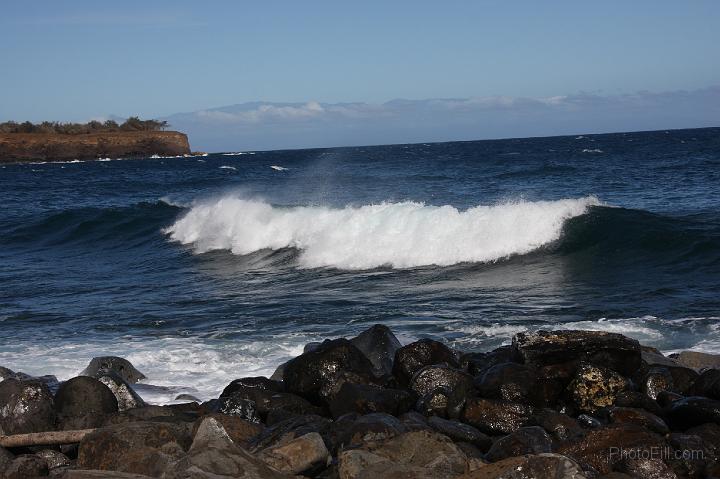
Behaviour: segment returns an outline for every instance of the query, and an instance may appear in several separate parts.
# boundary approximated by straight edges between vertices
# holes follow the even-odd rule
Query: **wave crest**
[[[489,206],[481,205],[462,211],[450,206],[431,206],[414,202],[384,203],[357,207],[333,208],[313,206],[282,208],[260,201],[229,197],[197,205],[165,231],[174,241],[192,245],[198,253],[224,248],[239,256],[265,249],[295,248],[301,252],[298,260],[303,267],[334,267],[342,269],[368,269],[383,266],[403,268],[431,265],[445,266],[467,262],[490,262],[510,256],[528,253],[560,238],[564,221],[585,213],[589,207],[602,204],[595,196],[583,198],[548,201],[518,201]]]

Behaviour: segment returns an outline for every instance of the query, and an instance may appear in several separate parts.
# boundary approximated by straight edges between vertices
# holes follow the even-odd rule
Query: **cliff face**
[[[0,163],[43,160],[41,161],[57,161],[78,159],[145,157],[153,155],[170,156],[189,154],[190,150],[188,139],[184,133],[169,131],[140,131],[136,132],[110,132],[72,135],[52,134],[28,134],[20,133],[0,134]]]

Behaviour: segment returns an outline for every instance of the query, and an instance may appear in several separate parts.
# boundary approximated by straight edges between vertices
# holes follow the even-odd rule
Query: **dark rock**
[[[675,389],[672,375],[669,369],[662,367],[653,367],[643,377],[641,384],[642,391],[648,396],[653,399],[657,399],[657,395],[662,391],[674,391]]]
[[[483,353],[481,352],[465,353],[460,356],[460,366],[470,374],[476,376],[480,374],[486,369],[499,364],[511,362],[519,363],[523,361],[519,355],[517,350],[511,345],[502,346],[492,351]]]
[[[649,412],[656,415],[662,415],[662,409],[656,401],[645,394],[638,391],[624,391],[617,394],[615,401],[615,405],[621,407],[628,407],[644,409]]]
[[[0,434],[17,434],[49,431],[54,430],[56,416],[53,397],[47,385],[36,381],[21,381],[11,378],[0,382]]]
[[[720,369],[708,369],[701,374],[690,389],[690,395],[703,396],[718,400],[720,400]]]
[[[367,385],[348,383],[344,383],[337,394],[331,399],[329,407],[332,417],[337,418],[345,414],[355,412],[361,414],[380,412],[398,416],[410,410],[416,402],[416,396],[408,391],[397,389],[388,389],[373,385]]]
[[[347,447],[357,447],[367,443],[381,441],[397,436],[407,431],[402,423],[396,417],[383,413],[374,413],[358,417],[349,427],[340,434],[338,438],[340,446]]]
[[[148,479],[149,476],[136,474],[113,471],[112,473],[108,473],[108,471],[98,470],[77,470],[69,469],[64,471],[60,479]]]
[[[311,401],[326,405],[334,394],[338,393],[343,383],[348,382],[359,384],[370,384],[375,381],[372,364],[359,349],[346,339],[338,339],[331,341],[326,341],[317,349],[297,357],[287,363],[284,372],[284,383],[287,391],[302,396]]]
[[[263,450],[258,453],[258,457],[272,468],[281,472],[292,474],[300,474],[317,467],[326,465],[329,457],[329,452],[326,447],[321,436],[316,432],[312,432],[284,443],[272,446]]]
[[[640,378],[650,374],[649,378],[651,382],[657,382],[658,384],[646,385],[647,379],[643,379],[642,383],[644,388],[648,388],[648,394],[655,399],[656,393],[660,391],[664,382],[668,382],[666,390],[684,394],[687,392],[697,378],[698,374],[695,370],[685,367],[672,358],[668,358],[659,353],[646,352],[642,352],[642,358],[640,371]]]
[[[131,409],[113,414],[107,416],[102,425],[107,426],[132,422],[149,421],[158,422],[185,423],[192,423],[198,418],[196,413],[190,414],[172,405],[165,406],[147,405],[143,407]]]
[[[103,371],[98,371],[97,379],[111,390],[117,401],[118,405],[118,410],[121,411],[146,406],[143,400],[126,381],[115,372],[111,370],[105,370]]]
[[[706,398],[693,396],[678,400],[670,404],[666,417],[668,423],[673,430],[683,431],[689,428],[706,423],[713,422],[720,425],[720,401]]]
[[[660,458],[646,457],[641,456],[637,457],[632,456],[618,462],[616,466],[617,470],[625,473],[633,477],[659,479],[678,479],[676,475],[669,466],[664,463]]]
[[[9,451],[1,446],[0,447],[0,477],[2,477],[3,472],[12,461],[14,460],[15,456]]]
[[[258,377],[250,377],[237,379],[231,382],[223,391],[220,396],[220,397],[232,395],[234,392],[248,388],[256,388],[262,390],[273,392],[284,392],[284,386],[282,382],[260,376]]]
[[[6,468],[2,477],[5,479],[24,479],[48,476],[49,473],[48,466],[44,459],[35,455],[20,455],[15,458]]]
[[[263,387],[256,387],[243,385],[236,380],[227,387],[226,387],[220,397],[221,402],[233,397],[237,400],[247,400],[253,403],[258,416],[263,420],[267,422],[269,413],[274,413],[274,416],[283,415],[287,417],[300,415],[313,414],[321,414],[322,410],[301,397],[293,394],[276,391],[272,382],[265,381],[265,385],[273,388],[268,390]]]
[[[471,425],[488,434],[508,434],[517,430],[521,427],[527,424],[533,413],[533,408],[519,403],[481,398],[471,398],[467,402],[462,414],[461,420],[466,423]]]
[[[568,391],[576,406],[580,411],[592,413],[601,408],[613,405],[618,394],[623,391],[629,388],[629,381],[615,372],[609,369],[589,364],[582,364],[578,369],[577,373],[568,387]]]
[[[336,426],[337,422],[333,424],[329,419],[316,415],[307,415],[303,416],[297,416],[272,425],[266,428],[250,442],[253,450],[259,450],[264,449],[278,442],[295,438],[302,436],[311,432],[319,432],[329,447],[333,442],[332,429]]]
[[[415,411],[411,411],[406,413],[399,416],[401,422],[406,431],[426,430],[430,430],[434,429],[428,424],[428,418],[421,414]]]
[[[713,423],[707,423],[705,424],[688,429],[685,434],[698,436],[702,439],[704,444],[710,449],[713,457],[720,459],[720,425]]]
[[[615,333],[595,331],[579,331],[575,330],[555,331],[545,331],[541,330],[534,333],[520,333],[514,336],[513,345],[526,364],[534,365],[538,367],[553,364],[565,363],[571,360],[576,360],[610,369],[626,375],[631,375],[639,369],[641,361],[640,345],[637,341]]]
[[[280,364],[273,373],[270,378],[271,380],[281,382],[284,380],[284,371],[289,361],[286,362],[281,364]]]
[[[558,454],[548,453],[543,454],[512,457],[494,463],[488,464],[460,477],[459,479],[583,479],[587,477],[576,462],[569,458]]]
[[[536,407],[542,407],[554,404],[561,395],[563,388],[561,383],[542,378],[538,370],[531,366],[511,362],[498,364],[487,368],[475,381],[475,386],[479,395],[483,397],[530,404]]]
[[[176,396],[175,399],[177,401],[190,401],[195,403],[199,403],[202,401],[198,398],[190,394],[183,393]]]
[[[83,438],[79,446],[77,463],[79,468],[107,470],[149,475],[155,477],[159,476],[191,445],[190,425],[184,425],[156,422],[133,422],[99,429]]]
[[[587,465],[601,474],[607,474],[611,472],[614,466],[624,460],[623,451],[643,451],[660,450],[667,445],[661,436],[651,432],[640,426],[632,424],[615,424],[604,427],[588,430],[582,440],[562,443],[557,447],[556,452],[574,458],[585,469]]]
[[[108,415],[118,412],[118,402],[110,389],[98,380],[87,376],[81,376],[71,379],[62,384],[56,393],[55,400],[59,426],[63,430],[96,428],[100,426]]]
[[[579,424],[583,427],[587,429],[594,429],[603,426],[603,423],[599,419],[589,415],[585,414],[580,414],[577,418]]]
[[[6,379],[13,378],[15,378],[15,372],[7,368],[0,366],[0,382],[1,382]]]
[[[388,327],[378,324],[373,326],[351,340],[351,341],[372,363],[378,375],[386,375],[391,373],[396,352],[402,345]]]
[[[538,454],[551,452],[552,441],[543,428],[536,426],[530,427],[523,427],[512,433],[499,439],[493,443],[486,455],[486,459],[491,462],[495,462],[510,457],[528,454]]]
[[[440,387],[431,391],[417,401],[416,410],[422,414],[429,417],[434,415],[446,418],[449,417],[448,411],[451,407],[454,411],[458,405],[454,400],[460,398],[463,402],[459,404],[461,413],[465,398],[460,396],[453,396],[451,392],[446,388]]]
[[[657,416],[649,412],[642,409],[622,407],[614,407],[609,410],[610,419],[612,423],[628,423],[637,424],[659,434],[667,434],[669,429],[665,422]]]
[[[487,451],[492,443],[492,439],[474,427],[457,421],[444,419],[436,416],[428,418],[427,424],[432,427],[436,431],[449,437],[456,442],[465,442],[470,443],[477,447],[483,451]]]
[[[565,414],[549,409],[543,409],[532,416],[531,423],[540,426],[557,440],[562,441],[575,440],[583,436],[584,432],[577,420]]]
[[[707,369],[720,369],[720,355],[694,351],[683,351],[678,354],[670,356],[680,364],[686,367],[698,370]]]
[[[257,437],[265,429],[262,425],[257,423],[248,421],[238,416],[221,414],[210,414],[197,419],[192,427],[192,436],[195,437],[198,429],[202,422],[208,418],[212,418],[221,425],[232,440],[241,447],[246,448],[251,444],[253,439]]]
[[[670,457],[670,464],[678,475],[688,477],[702,477],[708,463],[712,461],[714,455],[712,450],[706,446],[703,438],[697,435],[675,433],[670,435],[669,441],[674,453]]]
[[[222,397],[218,399],[216,412],[227,415],[231,415],[239,417],[248,421],[257,423],[261,422],[256,406],[255,402],[251,400],[243,398],[241,395],[235,394],[228,397]]]
[[[658,405],[662,408],[668,408],[672,403],[676,401],[685,398],[682,395],[668,391],[662,391],[658,394],[657,401]]]
[[[450,417],[457,417],[462,409],[466,398],[473,395],[474,388],[472,376],[460,370],[444,365],[430,365],[424,367],[416,372],[413,376],[408,385],[409,389],[422,398],[433,392],[442,391],[446,397],[445,405],[440,404],[436,406],[447,412]],[[448,408],[455,410],[457,414],[453,414]]]
[[[133,384],[147,377],[135,368],[129,361],[123,358],[112,356],[105,356],[103,357],[97,357],[92,359],[89,364],[80,374],[80,376],[88,376],[98,378],[98,376],[104,374],[104,370],[111,370],[115,372],[128,383]]]
[[[421,369],[426,366],[440,364],[446,364],[452,367],[460,367],[454,352],[442,343],[428,339],[423,339],[402,347],[396,351],[392,373],[402,385],[407,385],[415,374]]]
[[[47,465],[48,470],[52,471],[59,468],[69,466],[71,463],[70,459],[64,454],[58,451],[50,449],[44,449],[34,454],[44,460]]]

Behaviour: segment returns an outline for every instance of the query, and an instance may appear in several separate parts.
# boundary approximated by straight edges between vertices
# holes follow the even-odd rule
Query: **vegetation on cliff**
[[[169,126],[168,122],[154,119],[142,120],[135,116],[131,116],[124,122],[120,124],[113,120],[108,120],[104,122],[93,120],[86,123],[66,123],[46,121],[37,124],[27,121],[20,123],[11,121],[0,123],[0,133],[27,133],[54,134],[66,134],[70,135],[113,132],[158,131],[164,130]]]

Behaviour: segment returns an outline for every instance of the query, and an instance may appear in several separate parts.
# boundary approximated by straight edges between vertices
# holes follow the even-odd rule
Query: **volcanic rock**
[[[401,347],[401,344],[389,328],[383,325],[377,324],[363,332],[351,340],[352,344],[356,346],[372,363],[378,376],[391,374],[396,351]]]
[[[514,432],[495,441],[486,455],[486,459],[493,462],[510,457],[528,454],[534,454],[547,453],[551,452],[552,441],[543,428],[536,426],[530,427],[523,427]]]
[[[467,402],[462,414],[461,420],[466,423],[471,425],[488,434],[508,434],[517,430],[522,426],[526,425],[533,413],[533,408],[522,404],[513,402],[480,398],[471,398]]]
[[[24,454],[16,457],[5,469],[3,477],[5,479],[24,479],[41,477],[49,474],[48,466],[44,459],[35,455]]]
[[[88,376],[97,378],[105,373],[105,369],[113,371],[130,384],[134,384],[140,380],[146,379],[146,376],[135,368],[129,361],[123,358],[114,356],[104,356],[102,357],[96,357],[91,360],[89,364],[80,374],[80,376]]]
[[[565,414],[549,409],[543,409],[534,414],[531,419],[531,424],[536,424],[541,427],[557,440],[560,441],[575,440],[583,436],[584,432],[577,420]]]
[[[708,369],[699,376],[690,389],[690,394],[699,396],[703,396],[718,400],[720,400],[720,369]]]
[[[543,454],[512,457],[481,467],[473,472],[463,475],[458,479],[583,479],[587,478],[578,464],[568,457],[557,454],[543,453]]]
[[[615,372],[609,369],[589,364],[582,364],[578,369],[576,375],[568,387],[568,391],[578,409],[584,412],[594,412],[601,408],[613,405],[618,394],[623,391],[629,388],[629,381]]]
[[[639,425],[659,434],[667,434],[669,429],[665,422],[659,417],[642,409],[622,407],[612,407],[609,411],[610,419],[612,423],[630,423]]]
[[[456,442],[466,442],[474,445],[483,451],[487,451],[490,447],[492,443],[492,439],[474,427],[457,421],[444,419],[436,416],[431,416],[426,423],[439,433],[447,436]]]
[[[202,422],[209,418],[216,420],[223,428],[232,440],[241,447],[245,448],[249,446],[250,442],[263,431],[264,427],[260,424],[248,421],[238,416],[222,414],[210,414],[198,419],[193,425],[192,436],[195,437],[198,429]]]
[[[361,414],[368,414],[376,412],[382,412],[398,416],[410,410],[416,402],[416,396],[406,390],[385,388],[373,385],[354,384],[345,382],[341,387],[339,391],[331,400],[329,406],[332,417],[337,418],[345,414],[355,412]]]
[[[683,351],[678,354],[670,356],[680,364],[686,367],[698,370],[708,369],[720,369],[720,354],[712,354],[695,351]]]
[[[553,404],[562,392],[562,387],[546,379],[542,381],[538,370],[528,365],[509,362],[495,365],[488,368],[476,379],[475,384],[478,394],[482,397],[518,402],[540,407]]]
[[[113,370],[98,371],[97,379],[111,390],[117,401],[119,411],[123,411],[135,408],[144,407],[146,403],[123,378]]]
[[[243,385],[240,380],[236,380],[226,387],[220,396],[221,402],[226,400],[226,398],[235,398],[235,400],[242,400],[251,401],[260,419],[267,421],[269,413],[273,413],[275,418],[282,414],[286,418],[292,416],[311,414],[321,414],[322,410],[301,397],[293,394],[276,391],[278,387],[274,381],[266,380],[261,383],[262,385],[255,386]],[[273,389],[265,389],[270,386]]]
[[[407,385],[410,381],[415,373],[426,366],[440,364],[446,364],[455,368],[460,367],[454,352],[442,343],[428,339],[422,339],[402,347],[396,351],[392,373],[402,385]]]
[[[271,467],[276,470],[287,473],[298,474],[302,473],[314,467],[326,465],[329,457],[329,453],[325,445],[321,436],[316,432],[312,432],[284,443],[272,446],[261,451],[258,456],[262,460]]]
[[[54,430],[56,417],[53,397],[47,385],[36,381],[22,381],[10,378],[0,382],[0,434],[17,434],[49,431]]]
[[[480,375],[486,369],[499,364],[511,362],[518,363],[522,362],[522,358],[518,353],[517,349],[510,345],[506,345],[495,349],[489,352],[473,352],[460,355],[460,366],[470,374],[474,376]]]
[[[671,403],[665,417],[673,430],[678,430],[683,431],[689,428],[703,424],[713,422],[720,425],[720,401],[702,397],[693,396],[681,399]]]
[[[118,402],[111,390],[98,380],[87,376],[80,376],[70,379],[61,385],[55,397],[55,402],[60,429],[68,430],[73,429],[85,429],[99,427],[108,415],[118,412]]]

